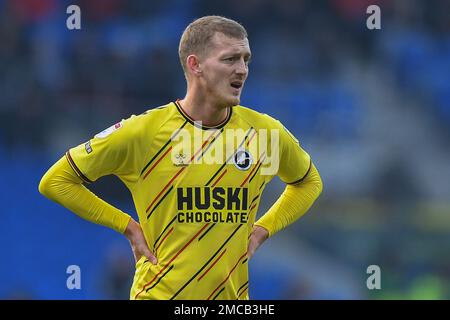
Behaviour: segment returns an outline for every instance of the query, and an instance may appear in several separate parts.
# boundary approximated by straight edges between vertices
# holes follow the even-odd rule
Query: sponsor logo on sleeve
[[[112,126],[95,135],[95,138],[104,138],[108,136],[115,131],[121,128],[122,126],[122,122],[119,122]]]

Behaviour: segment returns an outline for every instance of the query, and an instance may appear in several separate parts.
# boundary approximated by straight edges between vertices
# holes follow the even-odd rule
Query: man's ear
[[[199,59],[198,56],[194,55],[189,55],[187,58],[186,64],[188,69],[190,70],[190,72],[196,76],[199,76],[202,72]]]

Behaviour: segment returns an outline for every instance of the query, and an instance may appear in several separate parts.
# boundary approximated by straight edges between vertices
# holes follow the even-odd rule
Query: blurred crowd
[[[240,21],[247,29],[253,57],[241,104],[277,117],[299,138],[304,148],[310,152],[324,180],[324,193],[310,213],[262,248],[252,267],[253,297],[280,299],[450,298],[450,261],[446,256],[450,247],[450,167],[448,163],[450,150],[450,2],[409,0],[236,0],[222,1],[200,0],[131,1],[119,0],[0,0],[0,153],[1,175],[5,182],[0,190],[7,206],[2,212],[8,221],[0,227],[2,244],[17,232],[24,232],[23,223],[32,224],[16,246],[7,250],[9,262],[0,267],[1,280],[0,297],[28,297],[23,288],[36,298],[71,298],[70,293],[50,286],[34,286],[27,268],[13,268],[40,244],[46,248],[38,259],[41,268],[48,270],[51,264],[64,264],[70,256],[54,257],[63,245],[75,246],[72,252],[83,252],[87,267],[97,271],[91,290],[74,298],[126,298],[133,267],[130,254],[120,249],[114,259],[107,256],[92,262],[98,253],[88,246],[110,247],[118,236],[91,227],[87,237],[76,238],[90,226],[71,218],[54,218],[63,210],[37,195],[38,178],[70,147],[79,144],[119,120],[183,97],[186,87],[178,56],[178,41],[186,25],[195,18],[209,14],[219,14]],[[133,208],[129,194],[114,178],[104,178],[92,189],[122,208]],[[373,263],[382,269],[382,290],[369,291],[366,287],[366,267]],[[373,3],[381,7],[381,30],[368,30],[366,8]],[[68,30],[66,7],[76,3],[81,9],[81,30]],[[262,214],[283,190],[283,185],[276,181],[270,185],[260,209]],[[282,271],[268,276],[264,266],[274,255]],[[53,276],[49,271],[41,274],[43,283]],[[44,223],[34,215],[48,218]],[[54,231],[68,227],[70,232]],[[76,240],[66,241],[72,235]]]

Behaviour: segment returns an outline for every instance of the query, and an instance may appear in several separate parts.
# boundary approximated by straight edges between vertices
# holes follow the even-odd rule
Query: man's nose
[[[243,75],[247,75],[248,71],[248,66],[244,60],[241,60],[237,66],[236,70],[236,74]]]

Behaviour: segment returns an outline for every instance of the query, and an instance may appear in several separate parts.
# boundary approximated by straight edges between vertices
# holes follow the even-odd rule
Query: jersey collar
[[[233,107],[228,108],[228,113],[226,119],[221,123],[215,126],[207,126],[201,125],[189,116],[183,109],[180,104],[179,99],[174,102],[174,103],[177,109],[182,116],[190,123],[195,126],[204,130],[215,129],[220,129],[224,127],[229,121],[231,119],[232,111]]]

